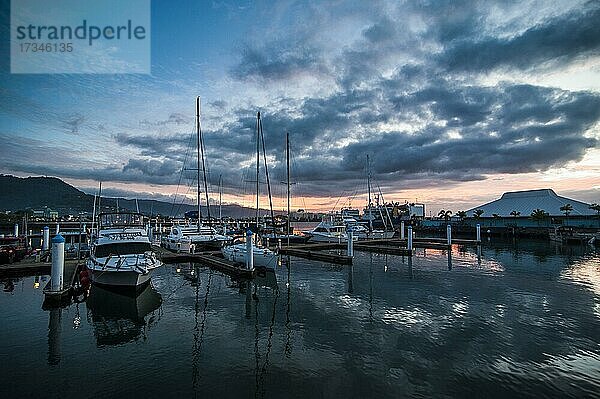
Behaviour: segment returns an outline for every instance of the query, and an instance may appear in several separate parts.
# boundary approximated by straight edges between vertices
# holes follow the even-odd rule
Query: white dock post
[[[452,238],[451,235],[451,226],[449,223],[447,226],[447,245],[451,245]]]
[[[52,255],[51,278],[51,291],[57,292],[63,290],[64,259],[64,255],[65,239],[59,234],[52,239]]]
[[[408,235],[407,233],[408,238],[407,245],[407,249],[411,251],[413,250],[413,239],[412,226],[408,226]]]
[[[19,224],[17,223],[15,223],[14,228],[14,236],[17,237],[19,236]]]
[[[60,231],[60,224],[58,223],[57,222],[56,227],[55,235],[59,235]]]
[[[400,230],[400,239],[404,240],[405,236],[405,226],[404,221],[401,221]]]
[[[352,257],[353,257],[353,229],[351,228],[350,227],[347,231],[347,256]]]
[[[49,249],[50,245],[50,237],[49,228],[48,226],[44,226],[43,231],[42,249],[43,251],[47,251]]]
[[[252,236],[253,234],[251,230],[249,229],[246,234],[246,267],[249,271],[254,269],[253,258],[253,247]]]
[[[278,250],[281,250],[282,246],[282,241],[280,237],[278,240]]]
[[[481,242],[481,226],[480,224],[476,224],[476,240],[477,242]]]
[[[266,239],[266,245],[268,249],[270,245],[270,240],[268,236]]]

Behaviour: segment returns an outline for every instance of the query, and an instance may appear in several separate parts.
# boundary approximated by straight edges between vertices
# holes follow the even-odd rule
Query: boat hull
[[[112,271],[90,270],[91,279],[92,283],[103,286],[107,286],[125,288],[133,288],[131,287],[141,288],[148,284],[154,271],[149,271],[145,274],[130,270],[124,271]]]
[[[277,264],[278,256],[277,254],[269,250],[255,250],[253,263],[255,268],[258,267],[262,267],[274,269]],[[237,263],[246,263],[246,250],[238,247],[233,247],[223,247],[222,252],[224,258]]]

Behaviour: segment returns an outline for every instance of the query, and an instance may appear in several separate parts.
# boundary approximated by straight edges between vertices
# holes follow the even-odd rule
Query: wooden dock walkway
[[[345,255],[340,255],[328,253],[320,252],[323,251],[323,247],[316,248],[310,248],[286,247],[282,247],[279,253],[283,255],[287,255],[299,257],[307,259],[316,260],[332,263],[339,264],[352,264],[352,257]],[[325,247],[324,248],[329,249],[333,249],[335,248]],[[345,247],[345,244],[335,244],[340,245]]]
[[[162,262],[166,264],[185,263],[189,262],[202,264],[235,278],[245,278],[250,279],[254,277],[256,271],[246,269],[244,265],[233,262],[222,257],[220,251],[209,251],[192,254],[188,253],[174,253],[159,247],[153,248],[160,258]]]

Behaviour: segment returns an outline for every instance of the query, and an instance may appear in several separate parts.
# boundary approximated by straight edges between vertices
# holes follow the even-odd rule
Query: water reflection
[[[62,309],[58,308],[54,308],[49,311],[48,334],[48,361],[47,359],[49,365],[58,365],[61,360],[61,329]]]
[[[137,340],[141,338],[146,339],[147,329],[152,327],[159,319],[161,315],[154,312],[160,307],[162,300],[161,295],[149,284],[144,290],[137,295],[110,290],[94,285],[86,302],[90,315],[98,347],[120,345]]]
[[[201,283],[199,269],[196,265],[193,269],[196,277],[194,281],[195,285],[194,325],[193,334],[192,365],[192,385],[195,396],[197,393],[200,376],[199,362],[203,344],[207,317],[207,311],[209,304],[209,297],[213,275],[213,271],[209,269],[207,281],[202,307],[201,317],[199,319],[200,304],[199,300]]]
[[[19,295],[0,295],[0,306],[8,321],[0,327],[5,348],[17,348],[21,342],[31,343],[48,333],[48,358],[39,355],[39,349],[21,344],[19,357],[27,358],[27,367],[42,371],[39,380],[46,386],[59,386],[60,374],[82,373],[80,378],[94,381],[91,397],[99,397],[113,386],[131,388],[121,396],[135,395],[141,387],[148,387],[148,398],[205,396],[222,398],[257,397],[342,397],[347,399],[370,397],[479,397],[483,391],[499,397],[594,397],[599,389],[600,355],[598,332],[600,319],[600,253],[597,249],[559,248],[546,242],[519,242],[516,247],[511,241],[474,246],[455,245],[452,252],[437,249],[417,250],[413,258],[357,252],[351,267],[292,258],[274,271],[253,281],[236,281],[205,268],[190,270],[189,275],[166,268],[152,278],[162,296],[161,321],[141,350],[133,344],[107,351],[85,345],[105,320],[98,321],[90,300],[89,318],[82,317],[80,329],[74,330],[77,311],[76,306],[51,313],[23,311],[23,295],[29,295],[37,311],[41,293],[33,288],[33,277],[17,287]],[[34,396],[33,387],[28,387],[29,373],[23,373],[18,382],[9,381],[9,397]],[[99,374],[104,368],[87,368],[90,357],[99,364],[118,365],[118,373]],[[60,369],[49,370],[47,363],[60,364]],[[72,391],[64,391],[64,398],[77,397]],[[174,329],[185,333],[182,337],[174,335]],[[10,374],[9,364],[0,370]],[[75,351],[86,346],[85,355]]]

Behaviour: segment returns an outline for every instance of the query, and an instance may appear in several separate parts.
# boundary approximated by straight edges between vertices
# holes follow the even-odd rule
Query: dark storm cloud
[[[445,126],[428,125],[416,133],[398,132],[381,134],[373,133],[370,138],[345,147],[344,164],[348,169],[356,169],[364,165],[364,154],[374,154],[373,165],[375,171],[383,174],[399,172],[406,174],[428,172],[436,174],[450,171],[478,173],[519,173],[545,170],[553,166],[559,166],[573,160],[580,160],[588,149],[598,146],[598,140],[584,136],[585,132],[600,119],[600,96],[589,93],[572,93],[560,90],[524,85],[514,85],[489,88],[467,87],[463,88],[437,87],[433,90],[426,88],[407,97],[400,98],[401,104],[398,108],[406,112],[425,108],[433,113],[432,120],[459,121],[449,129]],[[452,132],[461,137],[450,138],[447,132]]]
[[[526,69],[537,67],[546,62],[566,62],[590,54],[598,55],[600,48],[600,2],[589,2],[584,9],[553,18],[533,27],[518,35],[506,38],[492,37],[481,38],[471,37],[458,40],[440,54],[438,61],[443,68],[456,71],[484,71],[499,67],[509,67],[521,69]]]
[[[144,159],[130,159],[127,164],[123,168],[123,172],[134,171],[140,171],[144,176],[155,177],[174,176],[181,168],[178,162],[171,160],[167,160],[161,161],[152,159],[148,160]]]
[[[325,69],[322,57],[320,53],[316,48],[296,42],[292,45],[291,43],[283,41],[274,41],[262,46],[246,45],[241,52],[241,59],[237,65],[230,70],[230,75],[237,79],[244,80],[255,79],[267,81],[281,80],[290,78],[297,74],[306,73],[322,73]]]
[[[178,159],[183,158],[187,147],[192,140],[192,135],[188,133],[165,135],[158,136],[152,135],[133,135],[120,133],[113,136],[113,138],[118,145],[136,148],[141,150],[140,154],[144,156],[153,156],[158,157],[171,155]]]

